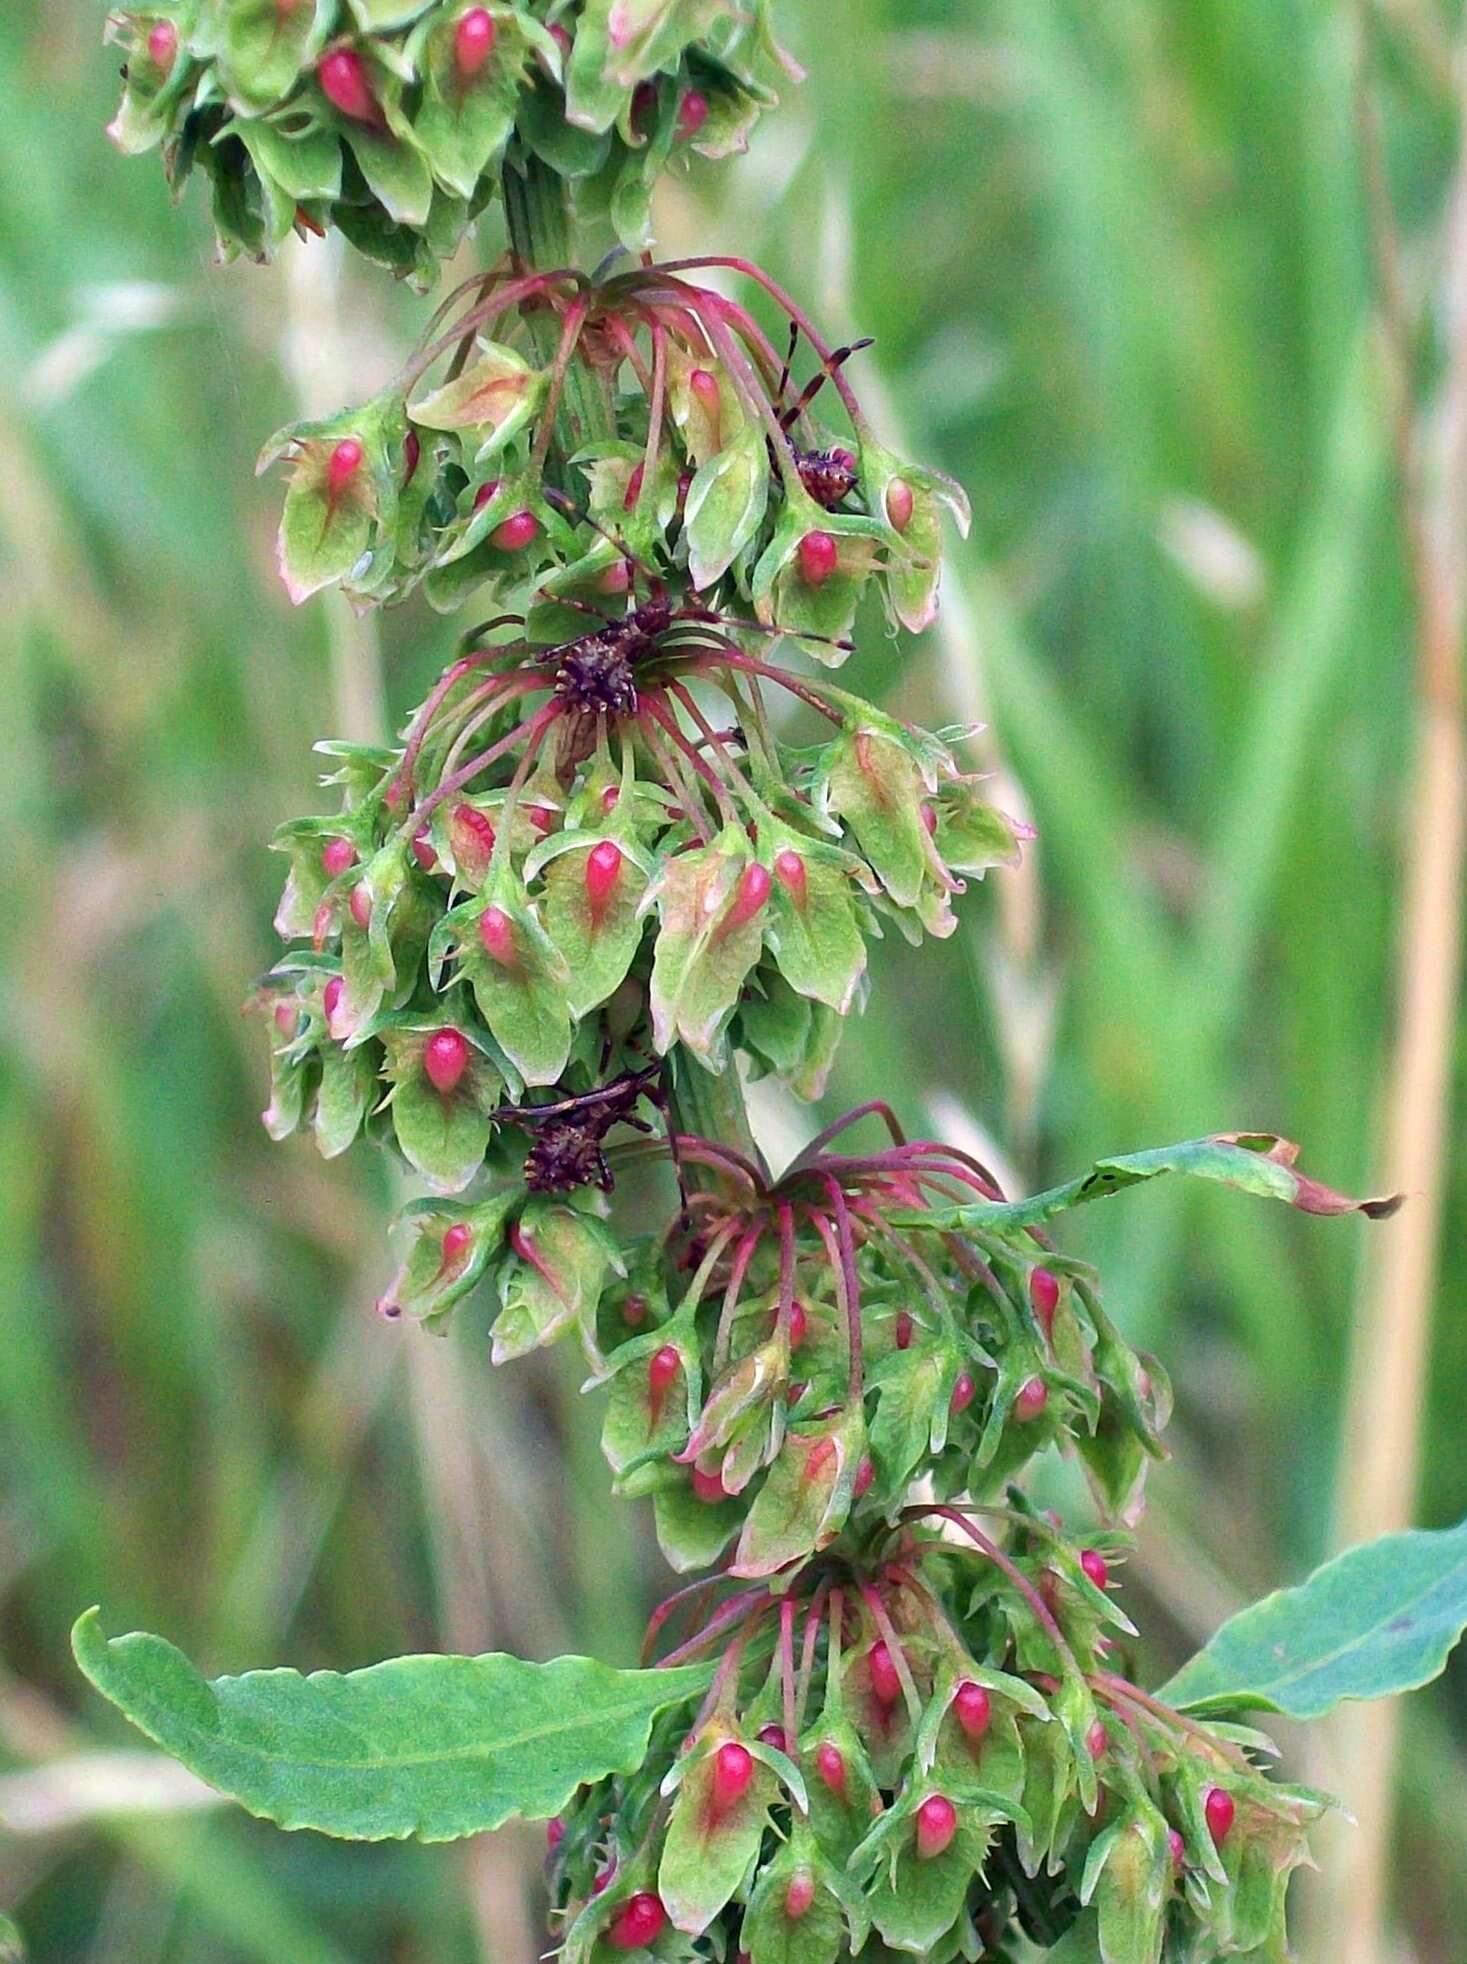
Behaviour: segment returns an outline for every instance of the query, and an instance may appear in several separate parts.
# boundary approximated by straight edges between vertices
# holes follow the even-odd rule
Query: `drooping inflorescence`
[[[1171,1405],[1165,1372],[1121,1338],[1090,1269],[1056,1251],[1044,1223],[1058,1210],[1164,1168],[1115,1163],[1026,1209],[960,1149],[907,1137],[884,1102],[837,1120],[778,1174],[706,1115],[741,1111],[739,1075],[772,1075],[813,1099],[864,993],[872,938],[950,934],[965,880],[1017,862],[1026,834],[962,764],[967,730],[921,731],[832,680],[860,632],[926,628],[936,612],[944,511],[967,531],[963,492],[881,444],[860,405],[853,361],[758,267],[714,254],[662,264],[651,258],[650,189],[670,161],[738,147],[784,71],[761,0],[176,0],[115,18],[127,70],[114,136],[130,151],[160,146],[171,182],[207,174],[222,248],[257,255],[324,228],[423,284],[501,202],[510,247],[448,292],[397,379],[370,402],[279,432],[261,461],[287,464],[279,565],[295,600],[337,586],[357,607],[415,601],[477,620],[391,747],[323,743],[340,808],[281,828],[290,870],[275,924],[292,947],[259,987],[272,1053],[271,1135],[309,1125],[328,1157],[366,1134],[396,1152],[429,1191],[409,1206],[383,1314],[430,1327],[487,1303],[496,1363],[576,1333],[603,1399],[603,1447],[622,1494],[650,1497],[663,1553],[691,1581],[654,1614],[647,1660],[707,1666],[703,1692],[660,1713],[641,1767],[586,1782],[549,1836],[554,1936],[567,1963],[831,1964],[893,1955],[1154,1964],[1283,1951],[1285,1891],[1322,1797],[1264,1778],[1268,1741],[1244,1725],[1172,1710],[1133,1681],[1115,1586]],[[1328,1213],[1352,1205],[1297,1176],[1275,1140],[1201,1141],[1224,1176]],[[1084,1467],[1099,1525],[1075,1535],[1017,1483],[1052,1448]],[[618,1174],[650,1160],[666,1168],[659,1220],[625,1199]],[[571,217],[612,247],[587,274],[567,251]]]

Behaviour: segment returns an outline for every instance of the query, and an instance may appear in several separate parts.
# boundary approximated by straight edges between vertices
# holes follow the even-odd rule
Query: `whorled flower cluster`
[[[214,228],[223,254],[265,258],[293,231],[319,233],[333,226],[364,256],[426,285],[499,190],[501,168],[538,160],[574,187],[583,218],[607,220],[627,247],[651,246],[650,197],[658,176],[691,150],[716,159],[745,146],[748,131],[792,66],[773,41],[762,0],[521,0],[484,6],[457,0],[158,0],[112,16],[111,32],[124,51],[124,95],[110,134],[130,154],[161,147],[168,180],[178,192],[196,168],[211,181]]]
[[[834,1964],[837,1959],[1014,1957],[1016,1939],[1058,1959],[1116,1964],[1284,1955],[1285,1891],[1325,1797],[1263,1777],[1270,1742],[1241,1725],[1201,1725],[1145,1693],[1127,1676],[1121,1651],[1132,1628],[1111,1595],[1120,1539],[1092,1536],[1081,1546],[1014,1492],[1003,1505],[918,1501],[806,1567],[780,1592],[716,1581],[683,1591],[655,1619],[652,1642],[684,1615],[694,1628],[662,1661],[722,1657],[704,1700],[668,1713],[638,1774],[585,1789],[549,1831],[549,1880],[563,1964],[605,1964],[632,1953],[673,1960],[749,1958],[751,1964]]]

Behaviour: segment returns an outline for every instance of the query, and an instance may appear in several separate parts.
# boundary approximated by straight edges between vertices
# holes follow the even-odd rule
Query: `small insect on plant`
[[[363,1839],[470,1837],[518,1816],[548,1824],[536,1901],[563,1964],[823,1964],[1054,1958],[1056,1964],[1173,1964],[1285,1955],[1288,1884],[1329,1797],[1275,1777],[1259,1711],[1315,1717],[1335,1702],[1425,1682],[1467,1621],[1467,1530],[1383,1541],[1237,1618],[1162,1687],[1150,1689],[1120,1585],[1172,1405],[1164,1366],[1130,1344],[1093,1271],[1057,1238],[1066,1212],[1161,1176],[1202,1178],[1318,1216],[1384,1216],[1396,1198],[1352,1200],[1305,1176],[1274,1134],[1222,1134],[1109,1158],[1045,1192],[1013,1198],[969,1154],[907,1133],[881,1098],[826,1126],[780,1171],[765,1161],[744,1098],[755,1076],[813,1103],[866,996],[871,942],[952,935],[970,881],[1006,877],[1029,839],[964,756],[969,730],[926,731],[831,678],[866,633],[927,628],[937,612],[945,517],[968,530],[962,490],[883,444],[852,389],[847,363],[792,296],[748,260],[652,257],[651,187],[689,153],[735,150],[790,77],[763,0],[648,7],[507,3],[285,8],[257,33],[242,8],[157,0],[114,21],[129,64],[117,140],[210,175],[224,248],[264,258],[289,231],[331,231],[426,286],[479,212],[501,205],[512,250],[448,294],[397,378],[371,401],[278,433],[263,457],[288,465],[278,560],[295,600],[337,585],[361,607],[411,603],[415,632],[470,602],[484,615],[391,745],[322,744],[336,810],[283,824],[282,959],[263,983],[274,1137],[308,1127],[332,1158],[364,1137],[396,1155],[419,1190],[398,1221],[402,1257],[378,1304],[406,1343],[463,1315],[500,1365],[574,1334],[601,1395],[601,1443],[619,1494],[647,1504],[677,1587],[651,1615],[641,1665],[413,1655],[343,1675],[204,1678],[163,1639],[77,1624],[75,1654],[96,1687],[203,1779],[279,1825]],[[1030,1496],[1029,1476],[1061,1455],[1073,1471],[1067,1519]],[[1442,1610],[1403,1631],[1369,1606],[1409,1586]],[[614,1190],[617,1167],[665,1162],[656,1199]],[[843,427],[826,433],[809,412],[824,387]],[[789,401],[802,339],[818,371]]]

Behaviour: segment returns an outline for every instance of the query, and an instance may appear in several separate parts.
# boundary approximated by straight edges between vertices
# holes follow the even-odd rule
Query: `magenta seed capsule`
[[[1207,1790],[1204,1802],[1204,1815],[1214,1844],[1220,1847],[1232,1828],[1236,1813],[1236,1805],[1231,1795],[1224,1788],[1212,1787]]]
[[[326,53],[317,64],[317,77],[324,95],[339,112],[350,119],[363,122],[380,121],[380,111],[371,87],[364,62],[359,54],[349,49],[339,48]]]
[[[356,861],[356,851],[350,840],[339,836],[328,839],[322,850],[321,863],[324,871],[329,878],[336,879]]]
[[[909,484],[901,478],[893,478],[888,485],[885,498],[887,516],[892,528],[899,532],[904,532],[910,523],[914,508],[914,494]]]
[[[429,1038],[424,1050],[424,1070],[431,1083],[439,1093],[446,1096],[455,1090],[466,1072],[470,1059],[469,1044],[456,1028],[446,1028],[436,1032]]]
[[[479,918],[478,928],[481,944],[488,957],[503,967],[514,967],[517,958],[516,951],[514,925],[509,915],[501,907],[490,905]]]
[[[899,1350],[906,1350],[911,1346],[914,1330],[914,1324],[911,1315],[905,1311],[900,1311],[896,1319],[895,1328],[895,1347]]]
[[[363,444],[356,437],[345,437],[334,445],[327,466],[328,490],[332,500],[339,498],[351,484],[361,468],[365,456]]]
[[[887,1707],[893,1706],[902,1695],[901,1680],[887,1642],[879,1639],[870,1649],[867,1656],[868,1675],[873,1695],[880,1704]]]
[[[932,1795],[919,1806],[916,1815],[916,1832],[917,1852],[920,1859],[931,1860],[944,1853],[951,1844],[957,1832],[957,1814],[953,1803],[943,1795]]]
[[[955,1383],[950,1398],[950,1411],[953,1416],[958,1416],[970,1406],[976,1394],[976,1384],[971,1374],[965,1371],[960,1374]]]
[[[444,1233],[440,1244],[443,1270],[454,1270],[461,1266],[469,1251],[472,1240],[472,1231],[466,1223],[460,1222],[451,1225]]]
[[[827,582],[838,569],[838,549],[836,541],[830,533],[818,530],[804,534],[796,550],[800,575],[805,584],[818,588]]]
[[[157,68],[165,74],[172,70],[177,54],[178,44],[177,28],[170,20],[158,20],[151,28],[147,37],[147,47],[149,58]]]
[[[489,12],[482,7],[471,9],[459,18],[455,29],[454,42],[455,67],[461,82],[471,81],[482,69],[492,54],[497,36],[496,24]]]
[[[1037,1267],[1030,1271],[1029,1285],[1031,1302],[1047,1341],[1052,1339],[1053,1322],[1058,1304],[1060,1291],[1058,1280],[1051,1271],[1042,1267]]]
[[[349,902],[349,908],[353,921],[361,931],[366,932],[370,925],[372,913],[372,898],[370,890],[364,881],[359,881],[352,889]]]
[[[808,1913],[814,1901],[816,1887],[813,1875],[807,1870],[801,1869],[791,1879],[786,1890],[784,1902],[784,1913],[789,1920],[798,1921]]]
[[[728,1742],[718,1749],[714,1757],[711,1803],[712,1812],[716,1815],[725,1814],[743,1798],[753,1779],[756,1764],[747,1748],[738,1742]]]
[[[1043,1378],[1031,1377],[1021,1388],[1016,1397],[1013,1409],[1015,1417],[1022,1422],[1031,1422],[1043,1412],[1048,1402],[1048,1388]]]
[[[498,551],[517,552],[529,545],[538,535],[540,528],[539,521],[533,513],[527,510],[521,510],[510,515],[492,529],[489,536],[490,542]]]
[[[808,881],[804,860],[798,853],[787,849],[777,855],[774,862],[774,875],[789,894],[795,906],[803,911],[807,901]]]
[[[718,1471],[706,1472],[695,1465],[692,1470],[691,1480],[695,1496],[703,1505],[716,1505],[728,1497],[726,1488]]]
[[[630,1950],[648,1948],[661,1933],[667,1923],[667,1912],[660,1898],[649,1892],[641,1892],[631,1897],[619,1910],[606,1933],[606,1941],[617,1949]]]
[[[1096,1550],[1087,1549],[1081,1552],[1080,1565],[1085,1575],[1098,1590],[1105,1590],[1109,1574],[1108,1565],[1104,1557]]]
[[[584,875],[587,900],[593,923],[598,925],[613,897],[620,878],[624,855],[621,850],[613,841],[603,840],[590,850],[587,858]]]
[[[954,1697],[953,1710],[961,1728],[970,1741],[977,1743],[984,1737],[991,1721],[991,1696],[985,1688],[968,1679],[960,1685]]]
[[[754,920],[766,904],[772,883],[768,869],[755,860],[744,869],[724,923],[725,931],[736,931]]]
[[[816,1770],[824,1785],[833,1795],[842,1800],[846,1799],[847,1785],[847,1771],[843,1754],[832,1742],[826,1741],[819,1746],[816,1755]]]

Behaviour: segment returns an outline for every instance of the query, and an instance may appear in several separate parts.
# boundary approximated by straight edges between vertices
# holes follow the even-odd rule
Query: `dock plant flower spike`
[[[1278,1624],[1249,1663],[1247,1616],[1160,1694],[1135,1682],[1124,1567],[1171,1408],[1165,1369],[1127,1344],[1093,1271],[1054,1242],[1062,1212],[1163,1173],[1193,1173],[1320,1214],[1387,1212],[1393,1201],[1349,1201],[1298,1172],[1286,1141],[1243,1133],[1117,1157],[1031,1200],[1013,1200],[967,1151],[908,1135],[883,1101],[849,1111],[781,1169],[766,1165],[743,1114],[742,1079],[768,1075],[813,1100],[864,1001],[871,939],[951,934],[970,882],[1015,865],[1028,836],[967,765],[965,729],[924,730],[852,694],[837,677],[857,638],[933,621],[943,547],[969,527],[959,486],[885,446],[861,402],[866,342],[839,345],[763,270],[712,250],[672,261],[654,256],[652,190],[662,174],[736,150],[799,72],[775,42],[765,0],[163,0],[113,17],[126,85],[111,134],[127,152],[158,151],[171,186],[204,179],[222,254],[267,258],[287,236],[330,232],[426,292],[470,233],[510,242],[439,299],[393,381],[372,399],[278,432],[260,460],[280,483],[279,570],[295,601],[335,585],[359,608],[402,603],[456,617],[453,656],[388,748],[322,742],[331,809],[282,826],[281,959],[258,988],[275,1138],[306,1128],[329,1158],[369,1138],[418,1184],[378,1308],[408,1342],[465,1315],[503,1364],[573,1336],[598,1391],[602,1444],[621,1494],[648,1502],[677,1588],[651,1618],[642,1665],[408,1657],[342,1678],[203,1679],[161,1639],[77,1625],[82,1668],[156,1740],[259,1815],[355,1837],[471,1835],[517,1815],[546,1821],[550,1940],[565,1964],[1030,1958],[1136,1964],[1284,1954],[1286,1889],[1327,1798],[1272,1776],[1256,1712],[1291,1708],[1279,1645],[1308,1656],[1324,1622],[1309,1589],[1262,1607]],[[1050,1453],[1078,1462],[1094,1497],[1083,1527],[1038,1510],[1022,1481]],[[1351,1696],[1419,1681],[1442,1661],[1382,1662],[1361,1635]]]

